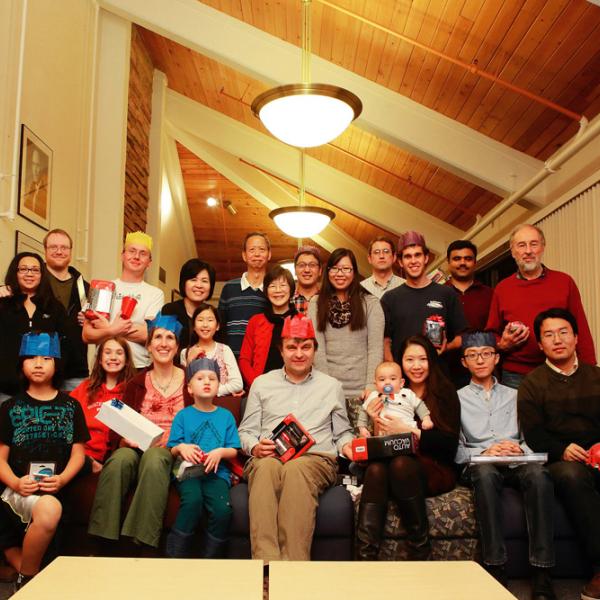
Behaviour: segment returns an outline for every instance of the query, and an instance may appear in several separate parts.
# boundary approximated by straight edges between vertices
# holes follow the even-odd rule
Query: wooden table
[[[259,560],[138,559],[130,558],[63,557],[56,559],[12,598],[16,600],[180,600],[188,599],[235,600],[263,600],[263,562]]]
[[[373,598],[410,598],[416,600],[514,600],[514,596],[503,587],[480,566],[474,562],[465,561],[393,562],[270,562],[269,600],[329,600],[341,598],[359,600]]]

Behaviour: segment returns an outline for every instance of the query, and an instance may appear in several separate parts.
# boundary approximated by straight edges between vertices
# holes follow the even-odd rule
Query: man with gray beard
[[[545,246],[545,236],[539,227],[528,224],[521,224],[514,229],[510,237],[510,250],[518,269],[516,273],[501,281],[494,290],[486,329],[496,332],[498,342],[497,346],[504,356],[501,380],[503,384],[517,389],[525,376],[544,361],[544,355],[531,334],[535,317],[541,312],[550,308],[561,308],[569,310],[576,318],[579,332],[578,357],[584,363],[595,365],[596,361],[594,344],[577,285],[573,279],[565,273],[547,268],[542,262]]]

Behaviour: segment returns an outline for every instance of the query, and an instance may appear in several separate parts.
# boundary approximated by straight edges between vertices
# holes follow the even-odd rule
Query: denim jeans
[[[495,466],[489,463],[469,466],[465,472],[465,478],[473,486],[475,510],[479,526],[483,562],[487,565],[503,565],[508,560],[502,530],[502,503],[501,498],[503,486],[508,486],[520,489],[523,497],[529,540],[529,564],[538,567],[554,567],[554,529],[553,506],[554,493],[552,480],[548,471],[544,466],[537,464],[527,464],[512,468]]]
[[[510,371],[503,369],[501,375],[501,383],[506,386],[510,387],[514,389],[518,389],[520,384],[526,375],[521,373]]]
[[[557,496],[563,504],[570,519],[576,531],[595,570],[600,569],[600,471],[589,467],[582,463],[576,462],[559,461],[549,465],[549,472],[554,482]]]

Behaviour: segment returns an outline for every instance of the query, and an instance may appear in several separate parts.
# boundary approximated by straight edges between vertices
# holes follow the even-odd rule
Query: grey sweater
[[[341,381],[345,398],[354,398],[360,395],[365,388],[375,389],[374,383],[375,369],[383,359],[384,315],[379,300],[371,294],[364,294],[364,303],[366,314],[366,327],[360,330],[351,331],[350,325],[340,328],[334,328],[328,322],[324,331],[320,332],[317,328],[317,295],[312,298],[309,305],[308,314],[315,326],[316,336],[319,345],[314,364],[315,368]]]

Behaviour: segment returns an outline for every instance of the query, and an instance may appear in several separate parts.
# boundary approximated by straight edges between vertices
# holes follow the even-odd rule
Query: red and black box
[[[352,453],[354,461],[367,461],[371,459],[387,458],[399,455],[411,455],[416,453],[418,446],[418,438],[412,433],[403,433],[384,436],[376,436],[365,438],[355,438],[352,442]]]
[[[270,437],[275,443],[275,449],[281,461],[286,462],[291,459],[302,455],[315,443],[314,439],[303,427],[293,414],[288,414],[282,421],[273,431]]]

